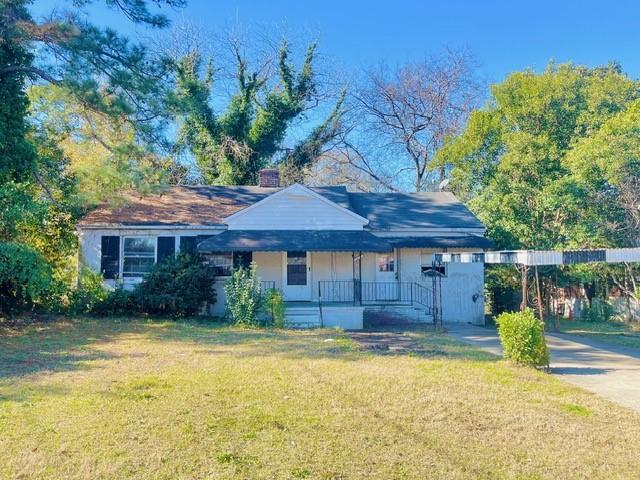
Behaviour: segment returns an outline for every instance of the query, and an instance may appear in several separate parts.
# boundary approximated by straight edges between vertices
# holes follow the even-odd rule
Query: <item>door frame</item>
[[[391,301],[391,302],[399,300],[399,293],[398,250],[394,248],[391,252],[377,252],[375,255],[375,272],[374,276],[375,288],[375,296],[377,301]],[[378,272],[378,257],[383,254],[387,255],[391,254],[393,261],[393,272]],[[379,273],[383,273],[392,278],[388,279],[383,279],[379,278]]]
[[[311,252],[306,251],[306,281],[307,279],[306,285],[287,285],[287,251],[283,251],[281,256],[282,270],[282,288],[283,296],[285,301],[304,301],[308,302],[312,301],[312,277]]]

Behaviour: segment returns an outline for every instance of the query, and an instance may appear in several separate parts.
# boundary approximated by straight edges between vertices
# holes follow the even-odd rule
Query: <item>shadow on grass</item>
[[[293,358],[337,358],[348,361],[354,361],[369,353],[491,361],[497,358],[477,351],[470,347],[456,342],[428,327],[404,328],[400,331],[391,329],[375,333],[383,336],[378,343],[388,346],[377,348],[356,335],[367,335],[367,333],[348,333],[338,330],[281,330],[238,328],[219,322],[192,320],[173,321],[165,319],[148,320],[144,319],[83,318],[79,319],[60,318],[55,321],[8,328],[0,326],[0,380],[39,373],[48,373],[98,368],[93,362],[144,355],[140,353],[115,353],[100,348],[102,344],[117,341],[132,335],[155,342],[172,342],[194,345],[194,353],[259,357],[278,356]]]

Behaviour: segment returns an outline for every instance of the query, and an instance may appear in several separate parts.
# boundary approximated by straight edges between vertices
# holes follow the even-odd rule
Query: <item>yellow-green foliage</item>
[[[285,308],[283,296],[280,290],[274,288],[268,290],[265,295],[264,301],[264,305],[266,312],[272,316],[273,327],[280,328],[284,327],[285,321]]]
[[[527,309],[523,312],[504,313],[495,318],[498,326],[498,331],[503,348],[505,358],[509,359],[521,364],[532,366],[548,366],[549,362],[549,354],[544,336],[544,323],[537,319],[531,309]]]

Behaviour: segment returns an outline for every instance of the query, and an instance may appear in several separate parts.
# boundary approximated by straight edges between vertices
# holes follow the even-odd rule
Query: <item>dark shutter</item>
[[[175,254],[175,237],[171,236],[160,236],[157,240],[157,262],[159,263],[168,257],[173,257]]]
[[[180,252],[187,254],[192,255],[196,253],[196,249],[197,237],[193,236],[180,236]]]
[[[118,276],[119,272],[120,240],[120,236],[101,236],[101,264],[100,271],[105,279],[114,279]]]
[[[233,265],[234,269],[241,268],[239,267],[245,268],[249,268],[252,261],[252,252],[233,252]]]

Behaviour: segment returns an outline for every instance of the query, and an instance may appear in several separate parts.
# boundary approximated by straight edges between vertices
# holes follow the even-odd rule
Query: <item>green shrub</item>
[[[68,295],[68,312],[73,315],[93,313],[96,306],[105,300],[108,296],[108,292],[103,285],[103,276],[99,273],[87,268],[83,268],[80,277],[79,287],[71,290]]]
[[[215,292],[213,288],[215,277],[214,270],[196,257],[188,255],[180,255],[175,258],[171,257],[156,265],[144,278],[134,291],[135,301],[140,311],[144,313],[177,316],[188,316],[197,314],[207,305],[215,302]]]
[[[615,315],[615,310],[612,305],[605,301],[600,299],[593,299],[591,307],[586,307],[582,309],[580,316],[580,321],[591,322],[606,322],[611,320]]]
[[[43,256],[28,246],[15,243],[0,242],[0,313],[16,313],[32,309],[40,305],[47,294],[53,283],[52,268]]]
[[[269,315],[270,315],[273,326],[277,328],[283,328],[285,324],[285,306],[283,296],[280,290],[273,288],[267,291],[264,296],[264,308]]]
[[[231,277],[226,283],[224,288],[227,302],[228,315],[235,324],[242,325],[256,326],[260,324],[258,316],[261,304],[261,300],[260,283],[256,273],[256,264],[252,263],[250,269],[239,268],[234,271]]]
[[[527,309],[523,312],[503,313],[496,318],[496,322],[498,326],[498,330],[504,353],[504,357],[521,364],[532,366],[548,366],[549,362],[549,355],[544,335],[544,323],[537,319],[531,309]]]
[[[104,299],[94,305],[92,311],[89,313],[102,316],[118,316],[134,314],[140,311],[134,292],[124,290],[123,286],[119,282],[115,289],[107,291],[107,293]]]

